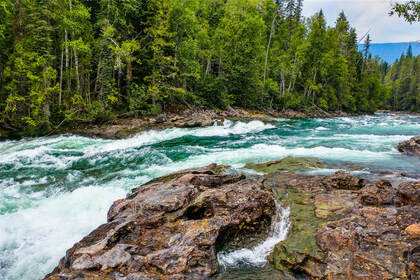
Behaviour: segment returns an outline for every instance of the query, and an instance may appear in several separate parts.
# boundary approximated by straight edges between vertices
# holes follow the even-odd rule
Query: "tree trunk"
[[[63,80],[63,71],[64,55],[64,46],[62,46],[61,56],[60,71],[60,83],[59,100],[59,107],[61,107],[62,100],[62,96]]]
[[[268,62],[269,51],[271,44],[272,37],[274,34],[274,28],[275,22],[277,18],[277,13],[273,19],[271,26],[270,34],[269,39],[266,50],[265,63],[264,70],[264,74],[263,83],[265,84],[267,72],[267,68]]]
[[[67,29],[65,29],[65,66],[67,78],[67,88],[70,93],[71,87],[70,75],[69,68],[69,56],[68,41],[68,36]]]
[[[210,55],[207,60],[207,64],[205,73],[206,75],[210,72],[211,68],[211,55]]]
[[[130,99],[131,91],[130,87],[131,85],[132,73],[132,69],[131,58],[130,56],[127,60],[127,72],[126,76],[127,82],[127,98],[128,102]]]
[[[75,68],[76,74],[77,90],[79,94],[80,92],[80,84],[79,69],[78,56],[77,52],[76,47],[73,47],[75,60]],[[72,12],[72,0],[70,0],[69,3],[70,12]],[[72,40],[75,40],[74,31],[72,31]]]

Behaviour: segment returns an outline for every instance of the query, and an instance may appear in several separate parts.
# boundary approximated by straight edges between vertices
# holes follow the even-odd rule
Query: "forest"
[[[413,56],[411,45],[406,54],[402,54],[401,58],[397,61],[389,68],[383,82],[391,89],[391,97],[389,101],[389,108],[395,111],[409,111],[420,112],[420,56],[414,57]]]
[[[97,0],[3,0],[0,4],[0,126],[8,130],[23,131],[47,131],[65,122],[95,122],[121,117],[154,115],[177,106],[225,109],[231,106],[262,110],[314,110],[371,113],[379,109],[419,110],[419,58],[404,56],[390,67],[378,58],[373,58],[369,53],[370,38],[366,35],[364,52],[358,52],[358,36],[343,12],[339,14],[334,26],[328,26],[322,10],[309,18],[302,17],[303,0]]]

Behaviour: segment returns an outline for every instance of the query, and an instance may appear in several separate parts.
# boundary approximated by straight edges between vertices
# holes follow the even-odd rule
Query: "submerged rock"
[[[404,153],[415,156],[419,156],[420,158],[420,136],[415,136],[417,137],[414,137],[409,140],[403,142],[398,145],[398,150],[402,153]]]
[[[47,275],[45,279],[118,279],[122,280],[141,279],[200,279],[214,275],[219,270],[216,255],[216,247],[237,237],[241,237],[250,232],[259,232],[266,225],[265,220],[270,219],[275,207],[272,193],[264,188],[259,179],[247,179],[239,175],[225,175],[223,166],[212,165],[204,168],[193,169],[177,173],[154,180],[143,186],[135,189],[127,198],[115,202],[109,211],[107,223],[99,227],[70,249],[51,274]]]
[[[275,161],[265,162],[267,163],[255,164],[251,163],[246,165],[244,168],[246,169],[250,169],[267,174],[273,173],[278,171],[297,172],[301,172],[310,170],[316,168],[325,168],[326,166],[321,160],[314,158],[298,158],[288,157],[283,159]]]

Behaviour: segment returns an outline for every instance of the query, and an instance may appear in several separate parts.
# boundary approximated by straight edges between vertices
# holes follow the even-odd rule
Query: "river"
[[[67,135],[0,142],[0,280],[31,280],[40,279],[54,268],[67,249],[99,225],[106,222],[106,213],[112,202],[123,197],[131,189],[159,176],[187,168],[203,166],[212,163],[224,164],[239,169],[249,162],[262,162],[289,157],[316,157],[326,162],[331,167],[309,171],[313,174],[330,174],[339,169],[357,170],[352,173],[367,178],[385,177],[396,183],[410,178],[400,177],[397,173],[420,174],[420,159],[400,154],[395,148],[398,143],[420,134],[420,116],[377,114],[378,115],[327,119],[278,120],[264,123],[260,121],[240,122],[226,121],[222,124],[204,128],[186,129],[177,128],[161,131],[147,131],[125,140],[103,140]]]

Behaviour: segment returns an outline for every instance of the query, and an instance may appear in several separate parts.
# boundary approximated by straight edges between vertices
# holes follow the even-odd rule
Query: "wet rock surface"
[[[224,166],[211,165],[207,167],[185,170],[156,179],[143,186],[134,189],[126,198],[115,202],[108,212],[108,222],[98,228],[70,249],[54,270],[46,279],[207,279],[218,272],[217,251],[225,248],[248,247],[252,247],[252,236],[259,238],[266,232],[275,209],[274,200],[279,201],[285,207],[290,207],[291,227],[287,239],[277,244],[269,259],[277,271],[264,273],[283,279],[295,279],[296,274],[312,279],[420,279],[420,182],[405,182],[396,187],[386,180],[370,183],[342,171],[329,176],[308,176],[274,171],[266,175],[246,178],[239,174],[229,174]]]
[[[179,109],[166,112],[153,116],[134,117],[122,119],[114,119],[100,124],[80,123],[72,123],[54,132],[57,133],[70,133],[89,137],[109,139],[121,139],[129,137],[143,131],[151,129],[158,130],[172,128],[176,127],[181,128],[204,127],[212,125],[216,122],[221,122],[226,119],[233,120],[255,120],[272,121],[276,118],[295,118],[318,117],[337,117],[350,116],[342,112],[332,112],[325,116],[324,112],[299,112],[291,110],[279,111],[264,111],[266,112],[246,110],[239,108],[229,108],[225,110],[215,110],[203,108],[179,108]]]
[[[286,240],[276,245],[273,256],[275,267],[286,272],[292,279],[295,272],[304,273],[309,279],[420,279],[420,211],[419,198],[420,184],[415,182],[403,183],[397,188],[393,188],[390,182],[382,181],[368,185],[358,178],[343,172],[338,172],[331,176],[324,177],[274,173],[268,176],[264,183],[268,187],[272,187],[280,200],[290,206],[292,227]]]
[[[271,191],[266,190],[259,179],[247,179],[240,175],[226,175],[224,166],[211,165],[207,167],[180,172],[154,180],[144,186],[134,189],[127,198],[115,202],[108,212],[108,223],[99,227],[70,249],[51,274],[44,279],[118,279],[122,280],[143,279],[204,279],[213,275],[219,270],[216,255],[216,247],[252,232],[259,232],[265,229],[266,222],[273,214],[275,207]]]
[[[283,159],[259,164],[248,164],[243,168],[247,169],[251,169],[263,173],[268,174],[280,171],[287,172],[301,172],[310,170],[316,168],[325,168],[327,165],[320,160],[315,158],[306,158],[300,157],[298,158],[288,157]]]
[[[403,142],[398,145],[398,150],[402,153],[408,154],[414,156],[419,156],[420,158],[420,136],[415,136],[417,137],[414,137],[409,140]]]
[[[189,128],[210,126],[217,122],[221,122],[226,119],[235,120],[244,120],[248,119],[257,120],[272,120],[276,115],[267,114],[257,111],[253,112],[241,109],[232,109],[221,111],[206,109],[186,109],[175,112],[166,112],[155,116],[121,119],[117,119],[97,125],[90,125],[92,124],[69,126],[63,132],[68,132],[84,136],[91,137],[109,139],[121,139],[129,137],[143,131],[152,129],[157,130],[167,129],[176,127],[181,128]]]

